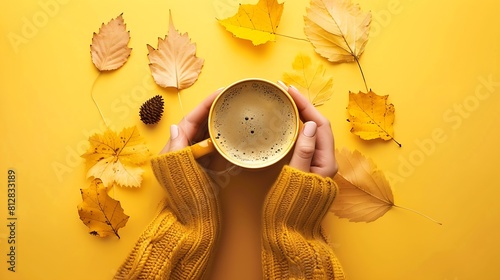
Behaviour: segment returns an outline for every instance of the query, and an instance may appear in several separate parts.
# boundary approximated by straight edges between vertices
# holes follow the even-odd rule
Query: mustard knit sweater
[[[132,251],[118,270],[114,279],[206,279],[207,271],[220,229],[220,221],[219,208],[214,186],[207,175],[198,165],[189,149],[161,155],[152,159],[152,168],[157,179],[167,192],[167,202],[164,208],[141,235]],[[285,166],[267,195],[262,215],[262,262],[264,279],[344,279],[343,271],[332,249],[326,242],[321,233],[321,222],[328,210],[337,192],[337,187],[331,179],[304,172]]]

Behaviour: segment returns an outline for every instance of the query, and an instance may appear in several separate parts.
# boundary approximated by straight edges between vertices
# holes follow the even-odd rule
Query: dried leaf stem
[[[368,93],[369,89],[367,85],[366,79],[363,71],[358,58],[356,55],[353,55],[354,58],[357,64],[361,74],[365,87],[365,88]]]
[[[442,223],[430,217],[429,216],[412,209],[397,205],[392,205],[395,207],[409,211],[419,215],[430,220],[435,223],[439,225],[443,225]]]
[[[91,88],[91,98],[97,109],[101,117],[101,118],[106,126],[106,127],[110,128],[109,127],[98,104],[95,99],[93,94],[94,92],[95,84],[96,86],[97,81],[101,75],[102,72],[100,70],[99,72],[96,78],[95,78]]]
[[[183,104],[182,102],[180,89],[177,88],[177,91],[178,99],[181,111],[182,116],[184,117],[186,116],[184,112]]]
[[[283,34],[275,33],[274,33],[275,35],[291,39],[303,41],[310,42],[308,39],[304,38],[300,38],[296,37]]]
[[[350,53],[353,57],[358,66],[359,69],[367,92],[369,91],[369,89],[367,85],[366,79],[360,63],[358,58],[354,53],[347,42],[344,36],[343,37],[344,41],[345,41],[347,46],[349,49]],[[309,42],[311,41],[305,38],[300,38],[287,35],[283,34],[275,33],[275,35],[284,37],[296,40],[304,41]]]

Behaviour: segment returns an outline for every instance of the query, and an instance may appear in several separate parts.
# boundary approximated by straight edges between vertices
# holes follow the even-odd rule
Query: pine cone
[[[161,118],[164,110],[164,101],[162,96],[158,95],[155,96],[148,100],[141,106],[140,111],[140,117],[144,124],[155,124],[160,121]]]

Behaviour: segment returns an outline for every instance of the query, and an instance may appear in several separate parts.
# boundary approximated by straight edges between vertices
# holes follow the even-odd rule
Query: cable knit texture
[[[132,251],[116,273],[115,279],[202,279],[206,276],[220,228],[220,219],[219,208],[213,185],[207,175],[198,165],[188,148],[153,158],[151,162],[154,173],[157,179],[167,192],[167,204],[141,235]],[[267,195],[263,210],[262,247],[263,279],[345,279],[342,269],[332,249],[326,242],[321,233],[321,222],[334,199],[338,188],[333,180],[285,166]]]
[[[213,185],[206,174],[198,165],[189,149],[168,153],[151,159],[152,168],[157,179],[167,192],[167,202],[165,207],[141,235],[131,253],[118,270],[114,279],[204,279],[220,229],[220,219],[219,208]]]
[[[264,279],[345,279],[343,271],[332,249],[327,243],[321,232],[321,223],[336,195],[338,188],[334,181],[329,178],[324,178],[314,174],[302,172],[286,165],[267,195],[263,211],[262,258]]]

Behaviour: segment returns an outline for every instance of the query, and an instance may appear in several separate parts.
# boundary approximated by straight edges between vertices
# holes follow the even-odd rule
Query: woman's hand
[[[335,150],[333,133],[328,119],[321,114],[295,87],[291,86],[287,87],[283,82],[279,81],[278,84],[288,91],[296,103],[299,113],[301,119],[304,123],[303,129],[299,134],[293,154],[289,165],[302,171],[314,173],[324,177],[329,177],[333,178],[337,172],[338,166],[335,157]]]
[[[197,141],[192,140],[202,140],[203,135],[206,131],[206,127],[205,127],[209,112],[211,106],[216,97],[222,90],[222,88],[217,90],[206,98],[186,116],[182,119],[178,125],[171,125],[170,130],[170,139],[160,153],[161,154],[168,152],[179,150]]]

